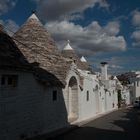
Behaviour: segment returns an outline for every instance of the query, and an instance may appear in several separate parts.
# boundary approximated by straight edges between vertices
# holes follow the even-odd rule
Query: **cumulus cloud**
[[[65,42],[68,38],[72,43],[72,46],[77,49],[81,52],[88,53],[98,52],[109,51],[116,51],[120,50],[122,51],[126,49],[126,44],[125,40],[123,36],[117,36],[117,33],[118,35],[120,29],[118,28],[120,27],[118,22],[112,21],[114,22],[110,22],[105,26],[101,27],[97,21],[94,21],[89,25],[85,27],[79,26],[81,25],[75,25],[74,23],[67,21],[56,22],[58,21],[55,22],[51,22],[46,24],[46,28],[51,32],[59,47],[64,47]]]
[[[68,19],[70,19],[82,17],[81,15],[85,9],[86,10],[87,8],[91,8],[95,6],[95,4],[99,4],[100,7],[103,7],[108,8],[109,6],[106,0],[74,0],[76,1],[70,0],[33,0],[37,2],[37,10],[39,14],[42,19],[46,19],[50,21]]]
[[[112,69],[123,69],[124,67],[117,65],[110,65],[108,66]]]
[[[13,8],[16,4],[17,0],[0,0],[0,15],[8,11],[8,10]]]
[[[132,22],[136,29],[132,34],[131,37],[133,40],[133,41],[132,45],[135,46],[140,46],[140,11],[136,10],[132,12],[132,17],[133,15],[132,20]]]
[[[93,58],[92,56],[91,59],[89,59],[91,63],[92,64],[95,71],[101,71],[101,67],[100,62],[108,62],[108,73],[111,74],[116,74],[121,73],[125,71],[129,71],[126,69],[129,67],[125,67],[127,61],[128,64],[128,59],[130,62],[131,57],[129,60],[129,57],[123,56],[119,57],[121,56],[108,56],[108,57],[103,55],[103,53],[97,53],[99,54],[95,54]]]
[[[119,22],[113,21],[114,22],[109,22],[105,28],[104,28],[106,33],[111,36],[117,35],[118,34],[120,30],[120,26]]]
[[[115,74],[116,75],[120,73],[121,72],[122,74],[123,71],[127,71],[126,70],[123,66],[117,65],[113,64],[115,65],[109,65],[108,68],[108,72],[111,74]]]
[[[37,11],[39,15],[44,21],[47,19],[47,24],[45,25],[56,41],[58,46],[62,49],[65,45],[68,38],[71,42],[72,46],[82,53],[89,55],[89,54],[93,54],[93,52],[107,51],[112,51],[125,50],[126,48],[126,43],[124,37],[118,35],[120,31],[120,26],[119,22],[115,21],[109,22],[106,26],[102,27],[101,27],[97,21],[94,21],[86,27],[82,27],[81,25],[76,25],[72,22],[70,22],[71,20],[79,18],[84,18],[83,16],[83,12],[88,8],[93,8],[97,3],[99,7],[107,8],[106,9],[110,6],[109,5],[106,0],[78,0],[74,1],[70,0],[33,0],[37,2]]]
[[[133,32],[131,38],[135,40],[134,41],[132,44],[134,46],[140,46],[140,30],[137,30]]]
[[[0,20],[0,24],[1,24],[5,27],[5,31],[11,36],[19,29],[19,25],[14,21],[10,19],[6,20],[7,21]]]
[[[115,56],[111,58],[109,63],[112,65],[114,65],[118,66],[117,71],[121,71],[119,72],[124,71],[128,71],[132,70],[132,67],[134,71],[135,70],[139,68],[139,55],[131,56],[132,55],[128,56]],[[131,64],[130,62],[131,59]],[[120,65],[120,69],[119,67]]]
[[[132,22],[134,26],[139,27],[140,27],[140,11],[136,10],[132,12],[132,17],[133,15],[132,20]]]
[[[100,71],[100,62],[105,61],[103,62],[108,62],[109,66],[108,67],[108,73],[116,74],[125,72],[133,70],[138,70],[140,68],[139,63],[139,56],[138,54],[134,56],[130,55],[123,55],[119,56],[121,55],[109,56],[104,56],[103,53],[98,54],[100,53],[96,54],[95,53],[94,57],[91,57],[91,60],[89,59],[91,62],[92,64],[93,62],[93,68],[98,71]],[[131,59],[131,64],[130,62]]]

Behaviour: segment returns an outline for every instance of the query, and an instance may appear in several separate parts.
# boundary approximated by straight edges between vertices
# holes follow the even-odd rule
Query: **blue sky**
[[[57,46],[61,49],[66,45],[68,38],[72,47],[81,55],[84,55],[89,62],[90,62],[94,69],[99,70],[101,60],[109,62],[109,71],[112,73],[119,73],[132,70],[140,70],[140,1],[138,0],[81,0],[74,0],[76,1],[68,0],[0,0],[0,22],[7,28],[15,32],[27,19],[31,14],[31,10],[36,10],[37,15],[44,25],[49,31],[56,42]],[[8,31],[10,34],[12,33]]]

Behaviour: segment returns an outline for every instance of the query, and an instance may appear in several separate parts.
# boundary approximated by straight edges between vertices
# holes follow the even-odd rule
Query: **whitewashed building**
[[[121,98],[125,103],[127,105],[131,105],[136,101],[134,100],[139,100],[140,96],[140,88],[139,84],[140,78],[139,79],[140,75],[139,77],[140,72],[136,71],[138,72],[133,71],[131,72],[127,72],[118,76],[119,79],[122,83],[120,90],[121,90]]]
[[[122,100],[126,101],[125,102],[125,106],[126,104],[127,106],[132,104],[132,96],[130,90],[130,86],[123,86],[122,91],[121,89],[121,94]]]
[[[101,72],[100,76],[95,74],[84,57],[80,59],[68,42],[68,43],[62,52],[58,50],[48,32],[43,26],[34,13],[27,20],[15,34],[12,39],[0,29],[0,81],[1,79],[0,88],[0,140],[19,140],[34,136],[51,132],[78,122],[80,122],[94,117],[101,113],[109,112],[118,108],[118,101],[117,94],[118,89],[117,80],[112,78],[108,78],[107,69],[107,63],[101,63]]]
[[[135,77],[132,77],[131,80],[131,94],[133,95],[132,98],[132,102],[134,102],[136,100],[140,100],[140,72],[138,71],[139,72],[135,72]]]

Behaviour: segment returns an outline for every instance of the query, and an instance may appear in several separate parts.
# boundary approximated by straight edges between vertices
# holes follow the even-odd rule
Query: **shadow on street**
[[[81,127],[78,127],[70,132],[68,132],[57,137],[53,138],[54,137],[48,139],[50,140],[79,140],[106,140],[126,140],[139,139],[140,137],[140,123],[138,119],[140,115],[140,109],[136,109],[130,108],[132,109],[124,109],[117,111],[111,113],[95,120]]]

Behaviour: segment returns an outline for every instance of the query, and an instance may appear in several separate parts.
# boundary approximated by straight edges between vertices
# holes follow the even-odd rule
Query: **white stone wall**
[[[31,73],[21,72],[4,71],[0,71],[0,80],[2,74],[14,74],[18,75],[18,83],[17,87],[13,88],[6,88],[0,87],[0,140],[17,140],[23,137],[31,137],[40,134],[48,132],[65,126],[68,125],[67,118],[67,114],[65,105],[61,89],[54,87],[56,88],[48,88],[39,84]],[[58,100],[53,102],[52,98],[52,94],[53,90],[57,90],[58,92]]]
[[[131,103],[130,91],[126,89],[125,88],[122,92],[122,99],[124,99],[126,103],[126,105],[130,105]]]
[[[79,119],[82,120],[88,119],[93,117],[95,116],[97,111],[96,110],[95,93],[94,88],[95,90],[95,82],[91,77],[91,75],[87,76],[84,77],[84,82],[83,91],[81,91],[80,95],[81,105],[80,103],[81,111],[80,109],[81,115]],[[89,94],[89,100],[87,100],[88,96],[87,98],[88,95],[86,94]]]
[[[104,80],[106,92],[105,94],[106,102],[106,111],[108,111],[118,108],[118,97],[117,88],[115,87],[117,87],[116,83],[117,85],[116,80],[106,80],[105,82]]]
[[[118,108],[118,96],[117,89],[116,91],[113,87],[111,91],[110,89],[110,93],[108,94],[108,98],[109,100],[108,101],[109,105],[108,110],[112,110]]]
[[[70,114],[70,106],[71,106],[73,101],[71,100],[70,99],[70,90],[69,83],[71,78],[74,77],[75,77],[75,78],[77,82],[77,86],[78,90],[77,88],[77,93],[73,93],[78,95],[75,95],[78,100],[76,104],[79,106],[77,107],[76,105],[76,108],[78,108],[78,119],[80,115],[80,88],[79,87],[80,83],[78,73],[77,75],[74,67],[75,66],[72,67],[71,68],[67,74],[66,83],[66,85],[64,89],[63,90],[63,95],[66,108],[68,117]]]
[[[100,107],[98,113],[104,113],[106,110],[106,103],[105,92],[104,87],[100,85],[99,90],[99,101]]]
[[[132,79],[131,93],[132,94],[131,97],[132,95],[131,99],[132,101],[130,102],[134,103],[135,100],[139,98],[140,98],[140,78],[139,77],[137,78]]]
[[[136,94],[136,98],[139,98],[140,96],[140,79],[138,78],[139,79],[135,82]]]
[[[117,108],[117,94],[114,86],[108,90],[110,91],[105,91],[104,85],[100,84],[100,83],[96,76],[88,73],[84,71],[77,72],[73,66],[68,73],[66,81],[67,83],[66,87],[62,90],[61,88],[53,87],[47,87],[40,84],[36,81],[34,76],[30,73],[24,72],[4,71],[0,70],[0,80],[2,74],[14,74],[18,75],[18,83],[17,87],[13,88],[6,88],[0,87],[0,130],[1,134],[0,136],[0,140],[17,140],[22,137],[31,137],[36,135],[41,134],[47,133],[66,126],[70,124],[68,123],[74,120],[68,120],[69,115],[70,111],[70,103],[72,108],[75,107],[74,114],[76,110],[78,115],[75,121],[81,121],[92,118],[97,115]],[[74,100],[70,98],[69,81],[73,76],[76,80],[77,92],[73,93]],[[52,94],[55,89],[57,92],[57,100],[55,101],[52,100]],[[83,85],[80,84],[79,73],[83,78]],[[114,102],[114,107],[112,106]],[[82,88],[79,87],[82,86]]]
[[[112,80],[107,80],[107,82],[105,86],[107,86],[109,90],[110,91],[106,92],[105,91],[104,85],[98,84],[100,83],[96,76],[97,75],[88,74],[88,72],[79,70],[79,74],[83,77],[83,86],[82,84],[83,89],[81,90],[79,87],[78,93],[79,111],[79,116],[77,120],[77,121],[81,121],[92,118],[97,115],[101,113],[103,113],[118,108],[118,101],[116,87],[116,82]],[[66,104],[68,112],[69,112],[69,106],[68,108],[69,102],[70,102],[68,98],[69,97],[68,93],[69,95],[68,87],[67,87],[66,87],[64,91],[65,104]],[[75,74],[74,70],[71,70],[68,75],[67,82],[67,86],[70,79],[72,76],[76,77],[79,86],[80,84],[78,75]],[[87,96],[89,96],[89,100],[87,100]],[[90,95],[87,95],[88,94]]]

